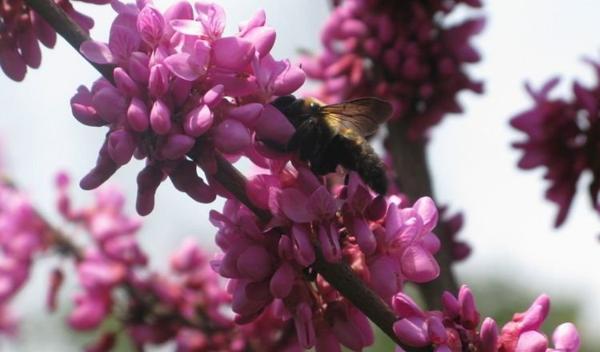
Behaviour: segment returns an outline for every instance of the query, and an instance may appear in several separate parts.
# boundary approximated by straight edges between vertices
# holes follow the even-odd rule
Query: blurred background
[[[502,325],[514,312],[524,310],[540,292],[549,294],[553,301],[549,329],[566,320],[576,321],[585,340],[585,351],[599,351],[597,328],[600,324],[600,283],[598,272],[600,265],[600,217],[592,211],[583,190],[591,175],[585,175],[567,222],[558,230],[552,229],[556,208],[542,197],[547,185],[542,180],[543,169],[525,173],[516,168],[518,153],[509,146],[521,137],[507,125],[510,117],[532,104],[522,88],[526,79],[537,87],[556,74],[565,78],[554,94],[568,95],[572,78],[593,84],[593,71],[581,60],[584,56],[599,59],[600,37],[597,16],[600,11],[600,2],[592,0],[504,0],[486,1],[482,14],[487,17],[487,29],[475,40],[483,61],[472,67],[472,76],[485,82],[485,93],[482,97],[466,94],[460,97],[466,113],[448,118],[432,132],[429,155],[438,202],[450,206],[450,212],[463,211],[467,221],[459,236],[473,247],[473,255],[455,267],[461,282],[467,283],[475,291],[482,314],[495,316]],[[74,197],[82,204],[93,195],[77,189],[76,183],[93,165],[106,131],[82,126],[71,115],[68,102],[79,84],[91,84],[99,74],[60,38],[55,50],[43,50],[42,68],[29,71],[24,83],[16,83],[0,75],[0,138],[4,168],[48,218],[60,224],[55,208],[54,174],[61,169],[72,174]],[[54,267],[52,260],[43,259],[45,264],[37,265],[33,278],[12,305],[22,318],[21,333],[16,341],[0,340],[0,351],[79,351],[91,336],[69,332],[64,322],[75,282],[68,280],[61,291],[61,309],[54,315],[46,314],[44,303],[49,271]],[[146,218],[140,238],[155,267],[166,267],[169,253],[187,236],[193,236],[207,249],[212,249],[215,230],[208,222],[208,210],[222,208],[221,200],[209,205],[197,204],[165,182],[159,189],[154,212]],[[319,50],[319,30],[329,11],[327,1],[277,0],[219,1],[228,15],[227,33],[235,32],[238,23],[252,15],[259,7],[266,10],[268,21],[278,32],[273,55],[277,58],[295,58],[299,49]],[[128,195],[128,209],[134,214],[135,176],[142,166],[140,162],[131,162],[110,179]],[[95,39],[106,40],[114,14],[110,8],[75,4],[84,13],[93,15],[97,22],[92,34]],[[459,11],[452,20],[459,20],[468,13]],[[170,2],[157,0],[158,7],[166,7]]]

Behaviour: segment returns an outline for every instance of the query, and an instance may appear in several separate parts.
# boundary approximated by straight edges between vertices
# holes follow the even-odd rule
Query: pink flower
[[[584,171],[588,170],[592,171],[593,178],[588,190],[593,204],[598,204],[598,195],[600,188],[600,172],[595,165],[595,153],[597,142],[594,132],[598,123],[598,106],[596,97],[600,94],[599,86],[587,88],[577,82],[573,84],[573,98],[569,100],[550,98],[550,93],[559,82],[558,77],[548,81],[538,92],[526,84],[526,88],[534,103],[533,107],[513,117],[511,121],[511,126],[527,135],[525,140],[513,143],[514,147],[524,152],[518,164],[519,168],[527,170],[539,167],[546,167],[544,178],[550,182],[545,197],[558,205],[559,210],[554,223],[555,227],[562,225],[566,219],[575,194],[578,180]],[[590,61],[596,70],[596,74],[600,77],[598,64]]]
[[[90,60],[97,63],[111,63],[118,66],[113,73],[115,88],[103,79],[96,81],[90,90],[81,86],[71,102],[74,116],[85,125],[109,127],[107,139],[100,151],[96,166],[80,183],[84,189],[96,188],[133,157],[146,160],[146,167],[138,176],[137,212],[144,216],[153,210],[154,194],[162,181],[168,177],[178,189],[200,202],[213,202],[219,186],[207,184],[196,172],[196,165],[213,170],[215,151],[233,158],[251,154],[256,157],[254,134],[257,120],[265,104],[278,95],[291,93],[304,83],[304,72],[285,61],[276,61],[269,53],[274,43],[276,32],[265,24],[264,12],[259,12],[233,36],[222,37],[225,24],[225,13],[218,4],[198,3],[194,5],[196,17],[190,3],[181,0],[162,13],[148,3],[139,2],[137,6],[116,6],[118,15],[112,25],[108,44],[90,40],[82,44],[80,51]]]

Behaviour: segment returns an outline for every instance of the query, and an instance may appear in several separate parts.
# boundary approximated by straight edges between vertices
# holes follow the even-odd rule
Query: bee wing
[[[361,98],[337,104],[326,105],[321,107],[322,112],[326,118],[334,120],[341,126],[354,130],[363,136],[368,136],[376,132],[378,126],[387,120],[390,116],[392,112],[392,106],[388,102],[375,98],[370,97],[368,98]]]

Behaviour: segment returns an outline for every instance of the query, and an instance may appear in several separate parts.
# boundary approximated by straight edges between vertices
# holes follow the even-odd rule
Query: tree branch
[[[388,123],[389,136],[387,141],[392,158],[398,184],[401,191],[414,201],[420,197],[427,196],[434,198],[431,177],[427,162],[426,151],[426,141],[421,139],[415,140],[410,138],[408,133],[409,125],[405,119]],[[430,309],[441,309],[441,297],[444,291],[449,291],[456,295],[458,289],[455,277],[452,270],[452,240],[443,222],[439,222],[435,230],[441,241],[441,248],[436,257],[441,269],[439,277],[433,281],[418,286],[427,304]]]
[[[335,288],[359,309],[375,324],[391,338],[396,343],[409,352],[417,352],[432,351],[431,347],[419,348],[407,346],[401,343],[394,333],[392,327],[397,318],[393,311],[369,288],[357,277],[345,263],[330,263],[325,260],[319,248],[316,248],[317,257],[313,267]],[[89,39],[88,35],[59,8],[50,0],[26,0],[27,4],[35,10],[64,38],[78,51],[82,42]],[[248,197],[246,191],[246,185],[247,181],[243,175],[226,160],[222,156],[217,155],[218,171],[212,176],[241,202],[254,212],[262,221],[268,221],[271,217],[270,213],[255,206]],[[92,63],[102,76],[111,82],[114,82],[112,75],[112,65],[99,65]]]

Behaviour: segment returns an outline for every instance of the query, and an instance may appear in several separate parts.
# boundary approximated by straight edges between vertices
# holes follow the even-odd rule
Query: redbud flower
[[[232,36],[222,37],[226,15],[218,4],[196,3],[193,8],[188,2],[179,1],[163,13],[147,2],[132,6],[116,6],[118,15],[113,23],[108,43],[89,41],[83,43],[80,50],[92,62],[117,65],[113,73],[115,87],[103,79],[96,81],[90,89],[82,86],[71,100],[73,114],[82,123],[92,126],[109,126],[107,138],[100,151],[96,166],[80,183],[84,189],[96,188],[133,157],[146,160],[146,166],[138,176],[137,212],[146,216],[153,208],[156,189],[165,178],[169,177],[177,189],[200,202],[211,202],[215,198],[218,185],[209,186],[196,174],[196,164],[209,171],[208,180],[215,167],[214,153],[218,152],[234,158],[244,155],[258,156],[254,149],[254,136],[257,120],[262,118],[263,106],[276,96],[293,93],[304,81],[304,72],[285,60],[277,61],[269,53],[275,41],[275,30],[265,25],[265,12],[259,11]]]
[[[56,32],[42,17],[35,12],[22,0],[1,0],[0,5],[0,66],[5,74],[10,78],[16,81],[22,81],[26,75],[27,67],[38,68],[41,63],[41,54],[40,43],[49,48],[53,48],[56,42]],[[54,2],[87,32],[93,27],[94,21],[90,18],[77,11],[69,0],[57,0]],[[106,4],[111,0],[80,0],[87,3],[100,4]]]
[[[348,0],[339,2],[322,29],[321,35],[324,51],[317,56],[304,58],[303,67],[309,77],[322,82],[314,94],[323,101],[332,103],[359,97],[376,95],[390,101],[394,106],[393,119],[407,120],[412,136],[417,138],[425,135],[428,129],[439,122],[445,114],[461,112],[462,108],[457,101],[458,93],[465,90],[482,93],[482,84],[471,79],[464,69],[467,64],[478,62],[480,57],[476,50],[470,45],[469,40],[483,29],[484,22],[481,18],[467,20],[452,26],[444,25],[440,19],[452,12],[460,2],[473,7],[481,6],[480,1],[429,1],[425,4],[420,1],[381,1]]]
[[[573,85],[573,97],[569,99],[551,98],[550,93],[559,82],[558,77],[547,82],[538,92],[526,84],[526,88],[534,103],[533,107],[513,117],[510,125],[526,134],[526,139],[512,144],[515,148],[523,150],[523,154],[517,166],[526,170],[542,166],[546,168],[544,178],[550,182],[545,197],[558,205],[559,209],[554,225],[558,227],[566,220],[576,189],[578,180],[584,171],[591,170],[593,178],[588,188],[593,207],[598,208],[598,195],[600,188],[600,168],[597,161],[598,140],[596,132],[600,125],[597,118],[598,112],[597,98],[600,93],[600,86],[585,87],[576,81]],[[600,77],[600,68],[597,63],[589,61],[595,68],[597,77]]]
[[[485,318],[478,331],[477,329],[480,318],[475,302],[474,296],[467,286],[463,285],[459,291],[458,298],[447,292],[442,295],[443,311],[424,311],[408,296],[402,293],[396,294],[392,301],[392,305],[399,318],[394,325],[394,331],[400,340],[410,346],[418,347],[431,346],[437,351],[458,351],[469,350],[487,352],[536,352],[564,351],[575,352],[579,350],[580,342],[578,333],[574,325],[570,323],[565,323],[556,328],[552,338],[556,349],[548,348],[548,338],[539,330],[549,311],[549,298],[544,295],[539,296],[525,313],[515,313],[512,321],[507,323],[499,334],[496,322],[490,318]],[[396,351],[404,351],[398,347]]]

